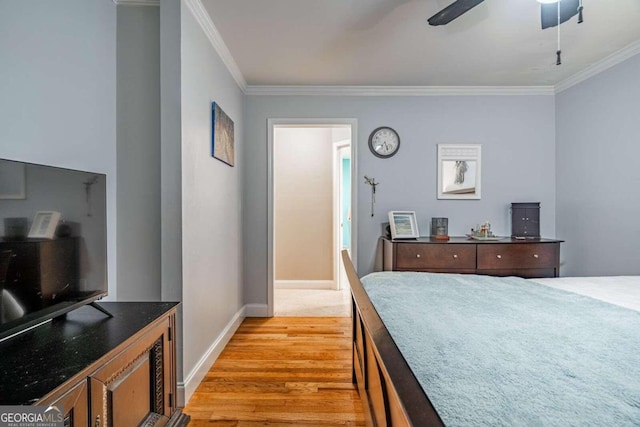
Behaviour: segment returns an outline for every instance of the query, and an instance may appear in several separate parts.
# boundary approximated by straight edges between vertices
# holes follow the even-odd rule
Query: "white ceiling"
[[[534,0],[487,0],[446,26],[432,27],[425,21],[453,0],[203,0],[201,1],[248,85],[301,85],[396,86],[553,86],[618,52],[640,52],[640,0],[584,0],[584,23],[578,25],[576,17],[561,25],[562,65],[556,67],[557,29],[540,30],[540,4]]]

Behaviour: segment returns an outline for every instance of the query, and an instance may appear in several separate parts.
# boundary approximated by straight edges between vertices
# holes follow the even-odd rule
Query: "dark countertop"
[[[115,316],[111,319],[93,307],[84,306],[66,314],[66,318],[50,321],[31,330],[0,343],[0,405],[9,405],[32,404],[92,364],[142,329],[171,310],[179,304],[174,302],[103,302],[98,304]]]

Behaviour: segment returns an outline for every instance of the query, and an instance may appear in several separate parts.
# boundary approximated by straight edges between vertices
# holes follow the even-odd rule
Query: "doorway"
[[[341,249],[347,249],[355,260],[356,185],[353,179],[357,163],[355,157],[356,123],[355,119],[269,119],[268,124],[268,231],[268,315],[295,315],[333,316],[337,311],[349,313],[348,300],[340,295],[340,289],[347,290],[340,255]]]

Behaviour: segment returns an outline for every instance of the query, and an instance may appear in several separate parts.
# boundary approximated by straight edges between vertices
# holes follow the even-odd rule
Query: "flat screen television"
[[[83,305],[91,303],[107,295],[107,265],[106,178],[105,174],[0,159],[0,341],[45,321],[62,315]]]

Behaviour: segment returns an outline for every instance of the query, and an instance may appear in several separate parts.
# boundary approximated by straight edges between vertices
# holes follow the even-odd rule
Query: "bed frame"
[[[342,258],[350,285],[352,298],[353,382],[357,386],[363,405],[367,425],[376,426],[445,426],[382,322],[364,289],[350,259],[347,251],[342,251]]]

